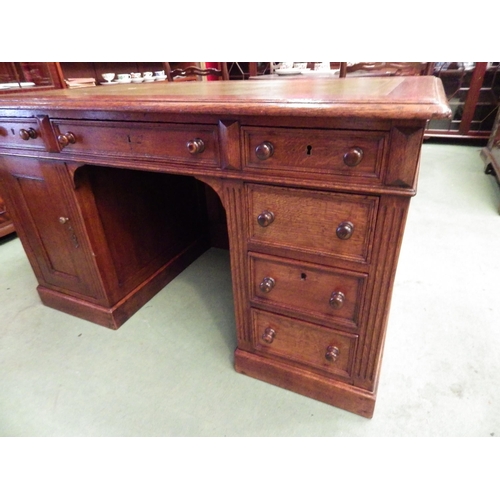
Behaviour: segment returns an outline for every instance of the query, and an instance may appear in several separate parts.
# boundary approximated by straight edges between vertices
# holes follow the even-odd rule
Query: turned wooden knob
[[[339,309],[343,307],[345,299],[345,294],[339,291],[336,291],[332,293],[332,294],[329,302],[331,307],[335,309]]]
[[[353,147],[349,149],[349,151],[345,153],[343,159],[345,164],[350,167],[354,167],[358,165],[362,161],[363,157],[363,151],[361,148],[357,147]]]
[[[198,154],[202,153],[205,149],[205,145],[202,139],[198,138],[195,138],[195,139],[188,141],[186,145],[188,150],[190,154]]]
[[[63,148],[69,145],[70,144],[74,144],[76,143],[76,139],[75,135],[71,132],[68,132],[64,134],[60,134],[57,138],[59,143]]]
[[[325,357],[328,361],[333,361],[333,362],[337,361],[340,351],[338,347],[334,346],[328,346],[326,350]]]
[[[25,129],[20,129],[19,134],[22,140],[36,139],[38,136],[37,131],[32,128],[31,128],[27,130]]]
[[[266,141],[256,146],[255,151],[256,155],[259,160],[265,160],[269,158],[273,155],[274,151],[274,147],[271,142]]]
[[[260,290],[265,293],[269,293],[274,287],[276,283],[274,279],[271,277],[265,277],[262,281],[259,286]]]
[[[266,227],[270,225],[274,220],[274,213],[270,211],[267,210],[262,212],[262,213],[258,215],[257,220],[258,224],[262,227]]]
[[[275,337],[276,333],[274,329],[270,328],[266,328],[262,336],[263,341],[269,344],[271,344],[273,341]]]
[[[350,238],[351,237],[354,230],[354,225],[350,222],[345,221],[345,222],[340,223],[336,230],[336,234],[339,239],[346,240]]]

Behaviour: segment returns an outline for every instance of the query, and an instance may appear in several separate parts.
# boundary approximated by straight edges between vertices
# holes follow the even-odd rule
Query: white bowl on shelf
[[[105,73],[101,75],[103,79],[107,82],[109,82],[113,81],[115,77],[115,73]]]

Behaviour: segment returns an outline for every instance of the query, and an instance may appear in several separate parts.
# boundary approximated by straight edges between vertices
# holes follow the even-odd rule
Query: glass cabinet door
[[[452,136],[464,138],[481,138],[488,137],[492,127],[498,107],[500,92],[500,74],[498,62],[489,63],[483,62],[447,62],[434,64],[434,75],[441,79],[452,113],[451,119],[432,120],[427,124],[426,136]]]
[[[64,86],[62,78],[57,63],[37,62],[0,62],[0,92],[5,91],[34,90],[41,89],[60,88]]]
[[[482,132],[489,135],[494,125],[500,99],[500,67],[498,62],[488,63],[481,86],[477,103],[476,104],[470,127],[471,131]]]

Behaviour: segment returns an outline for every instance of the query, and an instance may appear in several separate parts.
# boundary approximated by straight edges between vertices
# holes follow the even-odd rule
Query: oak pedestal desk
[[[218,194],[226,213],[238,344],[235,355],[236,371],[370,418],[373,414],[392,288],[409,202],[416,190],[420,150],[426,120],[450,115],[439,79],[428,76],[382,78],[199,82],[101,86],[88,89],[56,90],[0,97],[0,195],[4,198],[39,285],[37,289],[43,304],[115,330],[210,245],[205,196],[207,184]]]

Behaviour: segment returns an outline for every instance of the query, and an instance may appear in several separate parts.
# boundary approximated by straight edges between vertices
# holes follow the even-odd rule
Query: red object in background
[[[218,62],[206,62],[205,65],[207,69],[210,68],[220,69],[220,66]],[[218,80],[218,77],[214,75],[207,75],[207,80]]]

